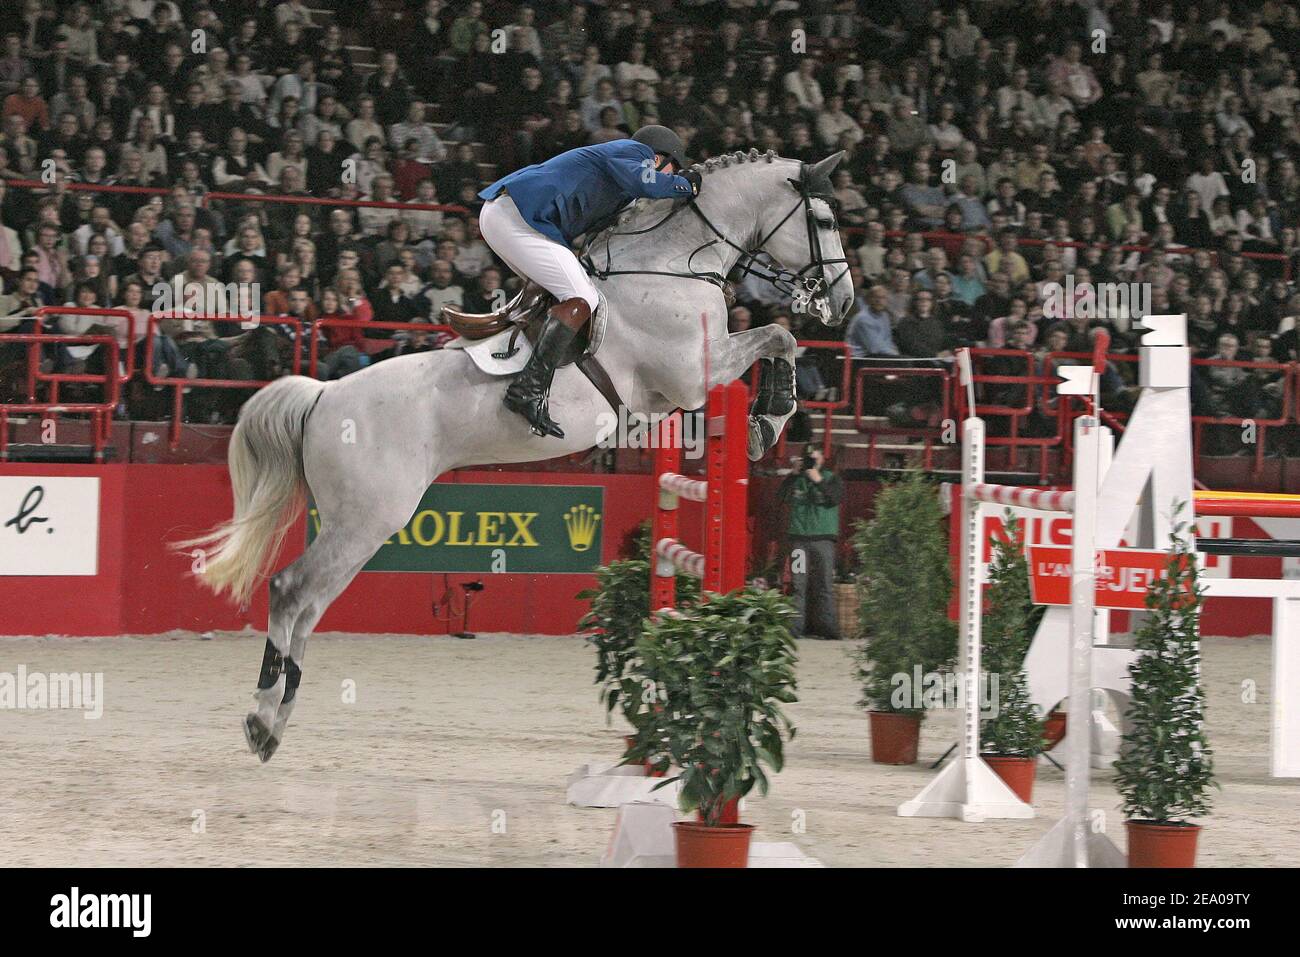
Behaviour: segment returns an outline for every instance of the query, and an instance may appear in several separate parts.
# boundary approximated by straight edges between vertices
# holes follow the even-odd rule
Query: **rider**
[[[536,434],[564,438],[563,430],[548,416],[547,397],[556,368],[574,338],[598,305],[597,290],[570,247],[575,238],[611,219],[627,203],[638,198],[691,198],[700,192],[700,174],[685,167],[683,143],[673,131],[662,126],[646,126],[630,138],[570,150],[539,165],[528,166],[493,183],[478,195],[486,201],[478,219],[484,240],[512,271],[544,288],[559,300],[549,311],[528,362],[507,390],[503,404],[528,420]]]

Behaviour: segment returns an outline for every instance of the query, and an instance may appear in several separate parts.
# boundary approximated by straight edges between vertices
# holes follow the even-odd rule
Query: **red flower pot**
[[[739,797],[726,802],[719,817],[718,823],[722,825],[735,824],[740,823],[739,814]],[[705,820],[704,813],[702,809],[697,811],[697,820],[702,824]]]
[[[645,776],[656,777],[663,777],[667,774],[661,771],[657,772],[652,769],[652,762],[649,760],[644,760],[643,767]],[[626,748],[629,752],[636,745],[637,739],[635,735],[625,735],[624,737]]]
[[[916,763],[918,753],[920,720],[919,716],[877,711],[869,711],[869,716],[872,762],[893,765],[903,765]]]
[[[730,824],[711,827],[694,821],[680,821],[673,824],[675,837],[677,866],[681,868],[744,868],[748,866],[749,850],[754,827],[746,824]]]
[[[1190,868],[1195,866],[1197,840],[1202,826],[1185,823],[1158,823],[1131,820],[1126,822],[1129,866],[1133,868]]]
[[[1065,735],[1067,727],[1067,715],[1065,711],[1054,710],[1047,715],[1044,724],[1044,751],[1050,751],[1058,745]]]
[[[1032,796],[1037,764],[1037,757],[984,754],[980,756],[989,766],[1010,788],[1024,803],[1032,803]]]

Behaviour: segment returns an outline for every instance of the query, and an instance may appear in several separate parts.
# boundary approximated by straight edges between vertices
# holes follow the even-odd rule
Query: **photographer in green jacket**
[[[793,587],[792,599],[797,614],[791,629],[796,637],[819,637],[831,640],[840,640],[833,588],[835,565],[835,551],[840,529],[840,505],[843,494],[842,482],[824,463],[824,455],[819,445],[810,443],[805,446],[799,469],[786,478],[778,492],[779,500],[789,505],[788,533]]]

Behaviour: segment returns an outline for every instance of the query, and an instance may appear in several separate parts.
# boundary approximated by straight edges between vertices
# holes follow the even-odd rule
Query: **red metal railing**
[[[210,191],[193,198],[196,203],[205,209],[211,200],[227,200],[243,202],[280,203],[295,205],[325,205],[337,207],[395,209],[410,211],[433,211],[468,214],[468,208],[455,204],[425,204],[399,201],[382,201],[291,195],[270,193],[258,194],[218,191]],[[65,181],[57,184],[57,189],[78,192],[169,196],[175,188],[159,187],[125,186],[69,182]],[[7,180],[8,186],[29,189],[40,192],[55,192],[47,182],[20,179]]]
[[[169,444],[172,449],[179,447],[181,427],[183,423],[183,398],[186,391],[194,388],[256,389],[268,384],[271,380],[214,379],[170,375],[163,377],[153,375],[153,358],[155,338],[160,323],[167,320],[229,322],[290,326],[293,332],[292,374],[299,374],[301,367],[301,341],[302,322],[296,318],[283,316],[210,316],[194,313],[156,313],[148,317],[144,366],[142,372],[144,380],[151,385],[173,388],[173,412],[169,430]]]
[[[1024,386],[1027,401],[1021,406],[978,402],[976,412],[983,417],[1002,417],[1008,421],[1008,436],[989,436],[986,443],[1010,448],[1013,468],[1020,447],[1037,449],[1040,482],[1047,485],[1050,469],[1049,449],[1059,448],[1058,468],[1067,467],[1072,455],[1070,441],[1072,420],[1082,409],[1082,398],[1057,396],[1054,388],[1060,379],[1052,372],[1059,364],[1080,364],[1094,361],[1092,352],[1056,352],[1045,354],[1039,373],[1034,353],[1019,350],[972,348],[972,361],[1000,356],[1024,360],[1026,371],[1024,375],[975,372],[973,378],[977,385]],[[868,437],[866,468],[877,467],[877,437],[904,436],[922,440],[922,467],[934,468],[937,449],[944,447],[942,431],[930,426],[902,427],[869,423],[865,407],[869,380],[942,377],[942,417],[947,420],[954,409],[958,417],[967,415],[966,400],[954,370],[881,365],[860,367],[854,379],[853,403],[855,428]],[[1294,425],[1300,420],[1300,363],[1272,363],[1243,360],[1192,359],[1193,369],[1214,366],[1238,367],[1257,372],[1279,373],[1283,390],[1279,412],[1271,418],[1192,416],[1194,455],[1201,454],[1201,434],[1206,426],[1240,427],[1253,426],[1258,430],[1253,450],[1255,475],[1262,473],[1269,429]],[[1117,432],[1122,432],[1129,412],[1113,407],[1102,410],[1104,419]],[[1026,421],[1037,411],[1039,422],[1052,425],[1050,434],[1036,436],[1023,434]],[[1106,354],[1106,363],[1118,366],[1137,364],[1138,356],[1130,354]],[[1136,387],[1127,376],[1124,383]]]
[[[887,230],[884,235],[888,238],[899,238],[918,233],[926,242],[941,245],[946,251],[958,247],[968,239],[977,239],[990,251],[995,245],[993,238],[986,235],[950,232],[941,230]],[[1026,237],[1017,237],[1017,246],[1038,247],[1052,245],[1062,248],[1085,249],[1095,245],[1104,250],[1116,248],[1123,252],[1149,253],[1154,247],[1147,244],[1128,244],[1103,241],[1088,243],[1073,240],[1063,241]],[[1264,262],[1278,262],[1282,264],[1282,278],[1291,280],[1291,258],[1285,254],[1241,251],[1242,258]],[[1171,254],[1191,255],[1199,251],[1209,252],[1216,265],[1220,262],[1220,250],[1181,246],[1167,246],[1164,251]],[[850,234],[865,233],[865,227],[853,226],[841,228],[842,232]]]
[[[0,460],[7,460],[9,416],[16,414],[58,415],[62,413],[88,414],[92,423],[92,442],[96,461],[101,461],[109,434],[112,416],[119,402],[119,347],[115,337],[104,335],[71,335],[35,333],[0,333],[0,344],[11,343],[27,345],[27,392],[31,400],[25,403],[0,403]],[[52,344],[73,345],[103,345],[108,355],[104,374],[70,373],[44,373],[40,371],[40,346]],[[57,401],[36,402],[37,377],[50,383],[54,391],[60,382],[100,385],[104,387],[104,399],[98,403],[77,402],[61,403]]]
[[[1205,426],[1230,427],[1250,426],[1259,430],[1255,436],[1252,473],[1257,477],[1263,470],[1268,428],[1288,425],[1293,420],[1295,377],[1300,368],[1293,363],[1277,363],[1246,360],[1193,359],[1193,367],[1242,368],[1257,372],[1277,372],[1282,389],[1280,408],[1277,416],[1265,419],[1250,417],[1193,415],[1193,457],[1199,456]]]
[[[953,409],[953,378],[950,370],[945,368],[877,365],[859,365],[854,379],[853,398],[854,428],[868,436],[867,468],[877,468],[877,437],[910,436],[923,438],[922,469],[934,468],[934,452],[936,447],[944,445],[944,427],[922,426],[909,427],[866,425],[865,420],[866,379],[879,378],[887,381],[911,378],[936,378],[940,380],[941,422],[951,418]]]
[[[450,326],[425,322],[396,322],[330,318],[318,320],[312,324],[313,330],[344,329],[405,331],[437,334],[444,333],[455,334]],[[317,375],[320,347],[320,338],[313,333],[309,345],[308,375],[315,377]],[[392,341],[385,339],[373,339],[374,342]]]
[[[47,306],[37,309],[34,315],[34,332],[40,335],[44,330],[44,321],[46,317],[66,315],[84,316],[126,321],[127,343],[125,362],[125,370],[120,378],[124,382],[129,381],[135,374],[135,344],[139,338],[136,334],[136,317],[130,310],[119,308],[101,308],[97,307],[85,308],[73,306]],[[55,374],[38,373],[35,380],[55,383],[52,395],[52,401],[57,401],[57,383],[61,377]],[[29,391],[29,401],[35,401],[34,391]],[[29,376],[29,387],[35,384]]]
[[[852,405],[852,350],[846,343],[815,340],[796,340],[796,346],[809,349],[830,351],[839,354],[841,371],[839,385],[831,388],[837,389],[837,397],[833,400],[800,399],[798,404],[801,409],[812,414],[820,411],[823,415],[823,455],[829,458],[831,453],[833,429],[833,417],[835,413],[847,410]],[[786,433],[783,429],[774,452],[779,459],[786,455]]]

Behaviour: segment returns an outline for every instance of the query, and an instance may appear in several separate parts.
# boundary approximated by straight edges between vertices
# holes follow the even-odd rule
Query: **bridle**
[[[843,257],[828,259],[823,257],[819,236],[820,225],[812,205],[812,199],[821,199],[834,209],[835,197],[809,188],[806,163],[798,180],[787,180],[800,194],[800,199],[755,245],[747,249],[727,237],[708,217],[693,198],[685,203],[675,205],[662,219],[643,229],[626,231],[598,231],[585,243],[579,257],[597,279],[603,279],[615,275],[657,275],[704,281],[725,289],[727,281],[725,276],[713,271],[694,269],[693,260],[699,253],[721,243],[741,254],[736,264],[744,276],[753,275],[792,297],[794,312],[817,312],[824,323],[829,319],[829,296],[836,283],[849,276],[848,259]],[[616,236],[632,236],[650,233],[664,226],[683,209],[689,208],[716,237],[701,244],[687,255],[687,272],[634,269],[613,269],[609,240]],[[809,248],[809,263],[797,271],[784,266],[764,247],[801,208],[804,212]],[[591,257],[590,246],[602,235],[605,239],[605,265],[602,269]],[[843,269],[832,279],[828,280],[827,267],[843,263]],[[760,254],[767,256],[775,268],[759,260]]]

